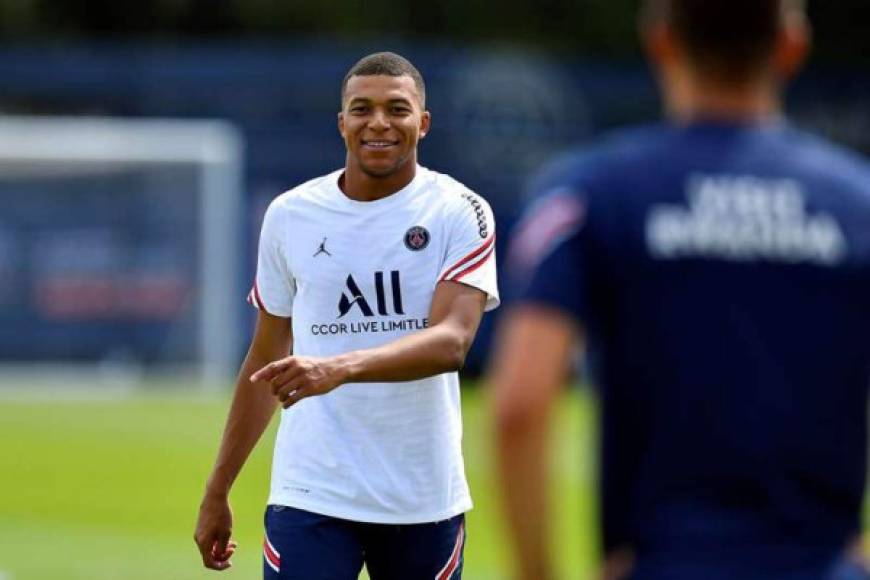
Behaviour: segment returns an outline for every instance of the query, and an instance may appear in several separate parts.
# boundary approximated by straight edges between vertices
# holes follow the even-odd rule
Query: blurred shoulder
[[[790,127],[787,131],[787,139],[792,149],[792,161],[805,177],[825,180],[845,189],[850,190],[870,201],[870,161],[860,153],[808,131]]]
[[[572,148],[560,154],[535,173],[527,185],[528,192],[532,197],[545,194],[549,191],[562,189],[589,192],[596,189],[595,185],[619,177],[624,177],[633,165],[646,162],[661,149],[663,139],[667,138],[670,129],[664,124],[657,123],[616,130],[599,136],[591,143]]]

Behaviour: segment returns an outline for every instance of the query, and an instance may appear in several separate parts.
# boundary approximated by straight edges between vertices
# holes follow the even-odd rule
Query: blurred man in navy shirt
[[[809,35],[802,4],[789,0],[648,0],[642,20],[643,39],[659,79],[668,121],[615,134],[593,149],[566,155],[534,180],[536,199],[518,228],[509,251],[510,276],[519,296],[503,327],[491,374],[505,503],[523,579],[544,580],[553,577],[547,553],[546,436],[551,409],[579,338],[584,340],[601,404],[601,523],[605,577],[653,580],[784,580],[866,578],[858,550],[867,453],[867,396],[870,385],[870,168],[861,158],[790,126],[781,113],[781,88],[804,61]]]

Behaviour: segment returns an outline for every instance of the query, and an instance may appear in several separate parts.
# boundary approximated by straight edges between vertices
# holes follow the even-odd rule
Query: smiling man
[[[487,203],[455,180],[417,165],[417,143],[430,129],[423,78],[410,61],[389,52],[367,56],[351,68],[343,81],[338,127],[347,148],[345,168],[301,185],[276,198],[266,212],[261,232],[257,276],[248,300],[259,310],[256,329],[239,377],[218,457],[206,488],[195,535],[206,568],[228,569],[235,546],[228,495],[233,482],[279,404],[283,409],[273,459],[271,491],[265,518],[264,578],[354,580],[365,563],[372,580],[435,578],[442,580],[461,578],[464,543],[464,512],[472,507],[461,455],[461,425],[458,374],[484,311],[497,306],[493,217]]]

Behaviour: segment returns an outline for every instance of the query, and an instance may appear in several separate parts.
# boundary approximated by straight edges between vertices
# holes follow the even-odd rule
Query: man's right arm
[[[503,506],[509,525],[509,534],[517,554],[518,578],[525,580],[548,580],[554,577],[549,548],[550,514],[548,492],[550,477],[549,441],[552,410],[566,378],[578,334],[575,322],[561,312],[545,306],[526,304],[511,309],[501,327],[488,380],[495,420],[497,463],[499,471]]]
[[[267,426],[278,405],[267,384],[250,382],[249,377],[257,370],[272,361],[287,356],[292,345],[291,319],[279,317],[260,311],[251,345],[240,371],[233,400],[227,420],[215,465],[208,479],[198,518],[194,539],[198,546],[205,567],[222,571],[231,565],[229,559],[236,545],[231,541],[232,515],[228,499],[230,489],[245,462]]]

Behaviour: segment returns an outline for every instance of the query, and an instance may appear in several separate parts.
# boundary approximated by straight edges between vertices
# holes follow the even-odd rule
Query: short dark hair
[[[803,10],[803,0],[646,0],[647,19],[664,19],[684,44],[694,65],[727,80],[742,80],[755,73],[771,59],[784,14],[789,10]]]
[[[413,79],[420,97],[421,106],[425,108],[425,84],[422,76],[416,67],[408,60],[400,55],[390,52],[378,52],[364,57],[351,67],[344,77],[341,88],[341,96],[343,101],[348,81],[353,76],[366,76],[385,75],[394,77],[409,76]]]

